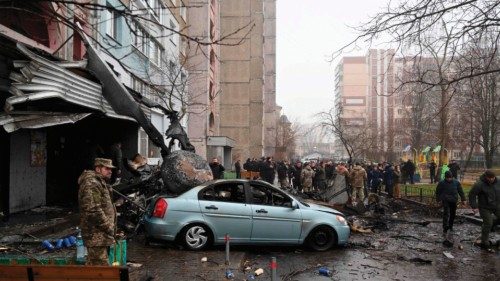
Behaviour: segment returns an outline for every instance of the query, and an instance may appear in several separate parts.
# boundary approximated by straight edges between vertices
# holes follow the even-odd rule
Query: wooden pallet
[[[105,281],[129,281],[128,267],[97,266],[87,266],[69,265],[65,266],[51,265],[0,265],[0,281],[57,281],[61,280],[82,281],[96,280]]]

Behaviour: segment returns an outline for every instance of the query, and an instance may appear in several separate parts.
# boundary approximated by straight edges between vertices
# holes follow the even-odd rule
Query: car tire
[[[306,241],[308,246],[312,249],[316,251],[325,251],[329,249],[333,246],[337,244],[337,235],[335,231],[331,227],[327,226],[318,226],[310,232]]]
[[[200,224],[194,224],[188,226],[184,228],[183,232],[181,234],[181,241],[186,248],[193,251],[200,250],[207,248],[212,242],[212,235],[210,230],[207,226]]]

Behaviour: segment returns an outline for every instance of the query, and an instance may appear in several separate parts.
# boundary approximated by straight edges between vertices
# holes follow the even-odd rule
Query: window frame
[[[116,16],[116,12],[112,6],[108,4],[109,5],[106,6],[110,8],[104,10],[105,16],[105,24],[106,22],[105,29],[105,34],[110,37],[116,40],[117,38],[117,21],[118,17]]]
[[[248,195],[246,191],[246,184],[243,182],[230,181],[232,182],[225,182],[212,184],[202,189],[198,192],[198,200],[201,201],[217,202],[226,203],[244,204],[248,204]],[[216,193],[214,188],[221,187],[223,186],[229,186],[233,189],[237,189],[240,185],[243,189],[243,193],[244,197],[243,201],[235,201],[217,200],[215,195]],[[213,190],[214,194],[214,199],[206,199],[203,197],[204,193],[209,190]],[[235,196],[231,196],[232,199]],[[231,189],[231,193],[233,192]]]
[[[249,185],[249,191],[248,200],[249,204],[263,206],[277,207],[290,208],[293,206],[293,198],[292,198],[285,193],[273,187],[268,186],[260,183],[254,182],[250,182]],[[271,204],[268,204],[254,203],[253,199],[253,195],[252,188],[254,188],[255,187],[259,187],[264,188],[271,192]],[[289,201],[289,206],[287,205],[276,205],[274,204],[274,200],[272,196],[272,193],[277,193],[281,195],[284,199]]]

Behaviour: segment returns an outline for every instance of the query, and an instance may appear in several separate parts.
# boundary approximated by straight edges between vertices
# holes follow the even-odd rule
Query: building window
[[[175,42],[174,35],[176,34],[173,32],[177,30],[176,24],[171,20],[170,19],[170,23],[171,35],[170,40],[174,46],[177,46],[177,43]]]
[[[134,45],[137,49],[141,51],[144,55],[148,56],[149,55],[148,51],[149,51],[148,45],[149,47],[149,35],[146,31],[145,33],[144,29],[136,22],[132,25],[134,30],[133,30],[132,34]]]
[[[152,11],[153,16],[159,21],[157,22],[163,23],[164,11],[165,8],[160,0],[149,0],[149,2],[148,3]]]
[[[364,105],[364,99],[362,98],[346,98],[345,101],[345,105]]]
[[[106,29],[106,34],[111,37],[115,39],[116,39],[117,31],[117,24],[118,16],[115,10],[110,6],[108,6],[108,9],[104,10],[104,17]]]
[[[132,87],[134,90],[142,95],[147,97],[148,93],[148,89],[145,83],[140,79],[134,76],[132,76]]]
[[[150,52],[149,56],[152,62],[159,67],[163,66],[162,65],[162,60],[163,50],[160,44],[155,40],[151,39],[150,42]]]

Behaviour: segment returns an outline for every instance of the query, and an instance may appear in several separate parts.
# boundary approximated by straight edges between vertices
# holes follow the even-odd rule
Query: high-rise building
[[[372,141],[365,149],[368,153],[367,157],[376,159],[393,160],[395,129],[394,125],[396,101],[394,63],[394,50],[382,50],[370,49],[366,56],[343,57],[336,68],[335,87],[335,103],[337,111],[346,126],[355,126],[367,128],[365,132]]]
[[[223,0],[220,2],[221,12],[221,34],[228,34],[248,24],[253,27],[249,34],[241,33],[233,39],[234,43],[242,39],[242,43],[236,46],[221,46],[221,121],[220,125],[221,133],[230,137],[235,140],[234,158],[260,157],[264,154],[266,131],[275,127],[271,121],[266,124],[266,117],[275,118],[274,66],[275,62],[274,50],[275,30],[275,1]],[[265,43],[265,39],[272,42]],[[271,147],[271,142],[267,144]]]

